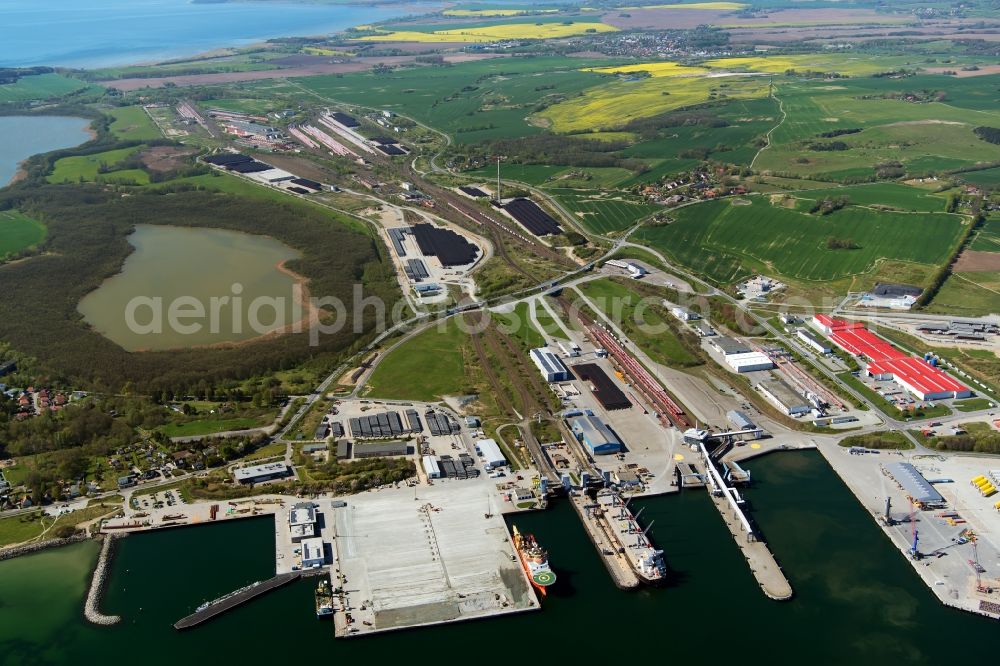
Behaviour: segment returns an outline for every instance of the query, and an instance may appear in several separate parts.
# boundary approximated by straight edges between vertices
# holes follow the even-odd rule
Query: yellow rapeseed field
[[[666,77],[661,76],[634,81],[616,81],[586,90],[583,95],[551,106],[536,115],[555,132],[577,132],[591,130],[604,130],[617,128],[634,119],[647,117],[716,99],[734,99],[762,97],[767,94],[767,80],[761,77]]]
[[[864,76],[887,70],[905,64],[905,59],[891,57],[874,59],[840,54],[803,54],[801,55],[734,57],[710,60],[703,63],[707,67],[722,69],[774,73],[783,73],[788,70],[806,71],[835,72],[844,76]]]
[[[709,70],[699,67],[691,67],[668,61],[640,63],[619,66],[582,69],[585,71],[603,74],[614,74],[618,73],[625,74],[639,72],[645,72],[654,77],[689,76],[705,74]]]
[[[618,31],[616,27],[598,22],[574,22],[570,23],[518,23],[427,32],[403,31],[392,31],[358,38],[367,41],[448,42],[488,42],[512,39],[550,39],[584,34],[588,32],[607,32]]]

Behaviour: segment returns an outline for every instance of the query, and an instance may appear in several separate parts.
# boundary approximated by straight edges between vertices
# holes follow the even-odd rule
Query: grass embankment
[[[869,449],[886,450],[906,450],[915,448],[914,444],[901,433],[895,431],[851,436],[839,441],[839,446],[844,447],[860,447]]]
[[[994,406],[994,402],[985,398],[972,398],[970,399],[962,400],[953,402],[952,404],[955,409],[961,412],[972,412],[990,408]]]
[[[665,365],[685,367],[699,365],[702,361],[692,350],[693,342],[686,346],[679,336],[687,334],[676,331],[670,316],[657,298],[645,298],[625,285],[610,279],[600,279],[581,284],[577,288],[594,302],[596,306],[622,329],[624,333],[654,360]]]
[[[69,531],[60,528],[71,528],[113,512],[121,506],[122,497],[114,496],[103,500],[95,500],[85,508],[63,514],[57,517],[45,515],[41,510],[0,519],[0,546],[4,546],[38,540],[44,541],[59,538],[62,534],[68,536]]]

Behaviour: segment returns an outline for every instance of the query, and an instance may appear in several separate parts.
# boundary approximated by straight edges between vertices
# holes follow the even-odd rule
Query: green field
[[[109,130],[119,139],[123,141],[130,140],[144,141],[163,138],[161,133],[141,106],[130,106],[109,110],[108,114],[114,118]]]
[[[444,327],[434,326],[412,338],[385,357],[375,369],[368,383],[368,396],[392,399],[408,399],[434,402],[445,395],[461,395],[472,380],[465,375],[465,363],[463,346],[469,335],[459,328],[456,318],[450,318]]]
[[[983,222],[977,231],[975,236],[969,248],[976,251],[993,252],[1000,252],[1000,218],[996,217],[991,217]]]
[[[610,195],[597,191],[587,191],[563,189],[550,189],[549,191],[562,205],[575,215],[576,219],[593,233],[602,234],[626,229],[634,224],[640,219],[662,209],[663,207],[634,198],[625,198],[620,195]]]
[[[880,260],[892,260],[934,266],[947,259],[963,230],[958,216],[945,214],[878,212],[863,207],[851,206],[825,216],[810,215],[774,205],[762,197],[754,197],[752,205],[735,206],[728,201],[709,202],[676,210],[673,224],[640,229],[636,234],[639,239],[716,282],[727,283],[756,270],[804,281],[828,281],[872,271]],[[830,237],[855,241],[857,249],[829,250],[825,244]]]
[[[497,138],[527,135],[540,131],[539,127],[528,123],[526,117],[542,104],[570,97],[602,81],[601,75],[579,71],[592,62],[579,58],[551,57],[503,58],[468,62],[445,67],[420,67],[394,70],[390,73],[360,73],[297,79],[298,83],[325,98],[376,108],[396,111],[450,134],[458,143],[468,143]]]
[[[977,316],[995,313],[1000,313],[1000,272],[955,272],[949,276],[934,298],[929,309],[933,311],[968,316]]]
[[[115,170],[114,167],[141,150],[142,146],[135,147],[106,151],[90,155],[67,157],[57,160],[52,173],[48,178],[49,182],[54,183],[89,181],[116,182],[127,182],[132,181],[139,184],[149,184],[149,175],[141,169],[129,169]],[[101,174],[102,168],[108,170]]]
[[[254,418],[213,419],[207,418],[179,423],[171,423],[163,426],[158,429],[169,437],[178,437],[204,435],[230,431],[250,429],[268,424],[260,419]]]
[[[903,79],[867,78],[827,81],[793,79],[777,82],[777,94],[788,117],[773,133],[771,148],[762,152],[755,165],[757,169],[837,180],[873,177],[878,166],[897,161],[913,177],[1000,160],[1000,147],[981,140],[971,131],[978,125],[1000,127],[1000,115],[995,106],[996,93],[984,93],[995,101],[992,107],[963,80],[941,75],[920,75]],[[981,91],[996,90],[1000,76],[975,77]],[[815,150],[812,145],[830,144],[835,141],[846,144],[847,150]],[[862,131],[835,137],[821,137],[824,132],[856,128]],[[906,99],[915,92],[923,97]]]
[[[1000,186],[1000,167],[994,167],[994,168],[965,172],[958,174],[957,177],[966,182],[975,185],[986,187],[995,187]]]
[[[814,201],[829,197],[847,197],[852,205],[882,207],[891,209],[920,212],[944,212],[947,202],[947,197],[914,187],[892,182],[798,191],[793,194],[797,198]]]
[[[39,222],[27,217],[16,211],[0,211],[0,260],[36,245],[45,239],[46,228]]]
[[[68,94],[89,87],[85,82],[53,73],[22,77],[14,83],[0,85],[0,103],[48,99]],[[95,90],[100,88],[94,85]]]
[[[580,284],[577,288],[585,295],[655,361],[670,366],[689,366],[698,364],[700,360],[685,347],[664,318],[659,298],[644,298],[624,285],[609,279],[600,279]]]

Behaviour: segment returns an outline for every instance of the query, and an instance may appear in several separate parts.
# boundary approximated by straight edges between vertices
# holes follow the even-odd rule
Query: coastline
[[[87,135],[87,139],[73,146],[68,146],[61,148],[57,148],[32,154],[17,162],[14,175],[7,183],[0,183],[0,189],[6,188],[23,180],[27,177],[26,165],[30,160],[38,155],[46,154],[55,150],[61,150],[78,147],[97,139],[98,134],[92,126],[92,122],[88,124],[83,130]],[[47,117],[43,114],[35,114],[25,111],[22,117]],[[79,118],[87,120],[79,116],[47,116],[52,117]]]

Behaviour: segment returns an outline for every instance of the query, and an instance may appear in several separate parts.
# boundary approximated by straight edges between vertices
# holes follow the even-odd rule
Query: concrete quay
[[[570,497],[570,501],[577,513],[591,541],[597,549],[615,585],[621,589],[634,589],[640,585],[640,580],[630,564],[625,554],[619,552],[621,546],[607,523],[602,521],[585,507],[592,505],[590,501],[585,495],[575,494]]]
[[[432,486],[360,494],[349,499],[345,505],[333,509],[327,520],[331,528],[334,560],[330,572],[334,592],[334,629],[336,637],[359,637],[389,631],[490,617],[539,609],[540,603],[515,551],[503,517],[496,511],[492,478],[449,482],[443,481]]]
[[[982,470],[997,467],[996,457],[970,455],[941,455],[912,451],[903,452],[889,451],[853,456],[844,447],[823,443],[817,448],[891,542],[943,605],[1000,620],[1000,512],[993,508],[995,498],[982,498],[968,480]],[[946,510],[911,508],[906,494],[885,470],[885,465],[892,462],[910,462],[927,478],[941,479],[933,485],[946,501]],[[918,558],[913,558],[910,553],[914,529],[918,534]],[[979,560],[982,589],[977,588],[977,577],[973,562]],[[971,540],[961,538],[968,530],[976,534],[975,549]],[[891,500],[890,521],[885,520],[886,499]]]
[[[740,518],[725,499],[710,492],[710,496],[745,558],[755,578],[766,596],[772,600],[781,601],[790,599],[794,594],[789,582],[766,544],[755,539],[752,534],[746,531]]]

